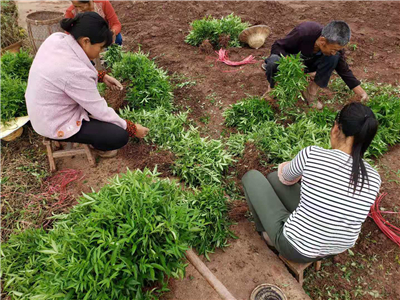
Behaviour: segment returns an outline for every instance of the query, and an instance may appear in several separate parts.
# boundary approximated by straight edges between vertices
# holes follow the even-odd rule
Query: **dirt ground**
[[[245,219],[243,219],[231,228],[240,239],[230,241],[231,246],[223,250],[218,249],[215,254],[210,255],[211,262],[203,261],[213,273],[237,299],[243,300],[248,299],[253,289],[259,285],[265,283],[274,284],[280,287],[289,300],[306,299],[310,299],[305,293],[294,277],[290,275],[282,261],[267,247],[265,243],[254,229],[254,225]],[[204,300],[219,299],[218,295],[209,285],[191,264],[186,270],[186,275],[185,279],[172,281],[171,287],[171,292],[165,295],[162,299],[167,300]]]
[[[400,38],[398,34],[400,2],[348,2],[344,1],[296,2],[261,1],[249,2],[198,1],[172,2],[113,1],[112,3],[121,22],[125,49],[132,51],[141,50],[150,54],[160,66],[168,70],[171,76],[178,75],[185,81],[196,82],[193,86],[174,89],[175,105],[181,109],[191,108],[191,116],[202,128],[202,132],[219,139],[226,130],[222,113],[224,109],[247,95],[262,95],[266,89],[266,78],[260,67],[262,60],[269,55],[270,47],[275,39],[285,35],[297,24],[303,21],[312,20],[325,24],[333,19],[340,19],[349,23],[352,29],[352,38],[350,44],[356,44],[356,49],[346,51],[349,63],[355,75],[360,79],[393,84],[398,84],[400,77]],[[308,270],[304,287],[313,299],[400,299],[400,249],[383,234],[369,217],[363,227],[359,241],[351,255],[347,252],[324,262],[322,271]],[[236,201],[232,206],[231,216],[239,223],[233,227],[241,239],[232,241],[232,247],[215,252],[207,264],[219,279],[240,299],[247,299],[252,289],[260,283],[276,283],[284,290],[289,299],[309,299],[287,272],[283,265],[261,240],[245,217],[248,213],[245,202]],[[260,62],[235,68],[214,62],[218,55],[202,53],[198,48],[187,45],[184,40],[190,29],[190,22],[210,14],[216,17],[225,16],[233,12],[254,25],[265,24],[270,25],[272,32],[264,46],[257,50],[247,48],[229,49],[230,58],[235,61],[252,54]],[[156,164],[161,175],[171,177],[169,170],[174,158],[172,153],[161,151],[154,145],[147,145],[142,142],[134,142],[119,152],[116,158],[97,160],[97,167],[89,168],[84,157],[77,157],[57,160],[58,169],[79,169],[85,177],[69,185],[69,191],[74,195],[99,189],[111,177],[129,168],[153,168]],[[382,206],[389,210],[400,210],[399,182],[400,156],[400,146],[392,148],[380,161],[381,175],[384,180],[381,190],[389,193],[382,202]],[[171,282],[171,291],[164,299],[218,299],[215,293],[194,269],[189,265],[185,280]],[[272,169],[261,164],[262,154],[252,145],[247,145],[244,156],[233,169],[236,173],[235,184],[239,185],[241,176],[248,170],[256,168],[267,174]],[[47,9],[63,10],[65,1],[49,4],[44,1],[35,1],[22,7],[25,11]],[[25,145],[10,150],[16,157],[34,145],[40,148],[37,135],[25,136]],[[118,107],[123,104],[120,96],[107,92],[106,97],[113,106]],[[15,147],[10,143],[3,143],[2,150],[6,147]],[[398,218],[391,216],[392,223],[399,222]],[[47,166],[44,157],[40,162]]]

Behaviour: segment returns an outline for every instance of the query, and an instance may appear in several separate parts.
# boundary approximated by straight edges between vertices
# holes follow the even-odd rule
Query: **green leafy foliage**
[[[223,115],[225,118],[225,124],[230,127],[237,127],[241,131],[246,132],[251,131],[254,127],[261,123],[266,121],[273,120],[274,116],[274,112],[270,105],[263,99],[259,97],[255,96],[254,97],[250,97],[243,100],[234,104],[228,109],[224,111]]]
[[[129,103],[130,108],[141,109],[152,110],[160,106],[162,106],[169,110],[172,109],[172,89],[167,72],[157,67],[155,63],[146,55],[141,52],[133,53],[122,53],[122,60],[118,62],[114,63],[112,71],[114,76],[123,80],[129,80],[130,82],[127,92],[126,99]]]
[[[400,96],[393,96],[386,94],[382,94],[384,95],[377,96],[370,99],[368,105],[373,111],[379,123],[380,128],[385,128],[389,131],[385,135],[385,139],[384,141],[390,145],[400,142]]]
[[[104,60],[108,68],[112,68],[114,65],[116,63],[121,61],[123,57],[122,54],[122,47],[119,45],[115,43],[108,47],[108,48],[104,55]]]
[[[229,15],[220,19],[216,19],[211,16],[207,16],[200,20],[196,20],[191,23],[192,30],[186,38],[185,40],[189,45],[197,46],[201,44],[204,40],[208,39],[213,45],[218,46],[219,38],[222,34],[231,36],[230,37],[229,47],[240,47],[241,44],[238,38],[240,33],[251,25],[247,22],[243,22],[239,16],[235,16],[233,13]]]
[[[281,109],[290,108],[294,106],[298,99],[302,98],[301,91],[307,87],[307,76],[304,72],[305,67],[303,63],[300,54],[294,55],[289,55],[285,57],[282,55],[281,59],[277,62],[278,66],[278,71],[274,78],[276,83],[274,88],[271,93],[274,96],[278,99],[278,103]]]
[[[189,192],[183,191],[179,185],[168,180],[158,180],[156,172],[146,170],[142,171],[128,172],[115,178],[98,192],[84,195],[68,215],[54,216],[57,220],[51,230],[47,232],[41,229],[24,231],[18,235],[13,235],[7,243],[2,244],[4,290],[16,298],[25,299],[41,298],[46,299],[152,299],[157,297],[157,293],[164,292],[169,277],[183,277],[185,265],[184,254],[190,244],[199,247],[201,253],[210,253],[217,247],[226,246],[228,236],[233,236],[229,229],[230,223],[226,216],[226,204],[221,190],[215,187],[207,187],[201,191]]]
[[[193,237],[191,230],[196,212],[188,208],[184,201],[183,193],[177,185],[165,180],[155,180],[156,174],[146,171],[129,172],[113,179],[110,185],[104,187],[97,193],[92,193],[81,198],[80,205],[76,206],[69,215],[64,215],[48,234],[40,230],[27,231],[18,236],[13,236],[2,249],[4,254],[3,263],[6,267],[6,288],[11,294],[24,296],[28,298],[40,295],[44,298],[97,299],[144,299],[142,288],[154,286],[156,282],[165,284],[168,277],[183,277],[185,264],[182,259],[190,241]],[[155,292],[151,290],[148,294]]]
[[[153,111],[138,111],[127,109],[121,111],[121,116],[126,119],[142,124],[150,129],[149,133],[145,140],[155,143],[160,146],[165,147],[173,151],[177,158],[173,167],[173,172],[190,185],[197,186],[204,184],[219,184],[221,180],[224,170],[229,166],[232,161],[231,155],[226,152],[221,141],[207,138],[202,138],[199,133],[187,120],[188,113],[173,114],[167,111],[163,107],[159,107]],[[185,126],[189,126],[189,130],[185,130]]]
[[[293,159],[302,148],[313,145],[325,148],[329,148],[329,136],[331,127],[326,126],[320,126],[310,120],[303,118],[285,127],[276,123],[277,122],[270,121],[260,124],[256,130],[250,135],[254,140],[257,146],[267,155],[269,162],[277,164],[285,161],[289,161]]]
[[[296,120],[303,119],[307,119],[316,124],[320,126],[325,126],[326,124],[329,128],[330,127],[332,126],[337,114],[338,113],[329,108],[325,106],[322,110],[312,109],[310,109],[307,113],[303,113],[299,115],[297,115]]]
[[[177,157],[177,158],[173,167],[173,172],[192,186],[202,186],[214,184],[220,184],[221,182],[223,172],[233,161],[231,155],[226,152],[221,141],[207,138],[202,138],[197,130],[190,128],[192,129],[183,135],[182,140],[173,147],[173,150]]]
[[[99,82],[97,85],[97,90],[98,88],[99,94],[103,97],[104,97],[106,92],[107,87],[105,83]]]
[[[18,78],[22,80],[27,81],[31,64],[32,66],[33,58],[29,54],[29,53],[21,50],[20,52],[16,53],[7,52],[1,56],[1,71],[2,77],[4,74],[14,78]]]
[[[25,100],[25,93],[29,71],[33,60],[29,53],[24,51],[16,53],[7,52],[1,56],[1,124],[7,124],[16,117],[25,116],[27,112]]]
[[[144,139],[145,141],[154,143],[160,146],[170,149],[178,142],[180,142],[185,132],[185,127],[189,123],[187,119],[188,115],[188,112],[182,112],[175,114],[171,113],[161,106],[152,111],[140,110],[134,110],[129,108],[119,111],[122,118],[131,120],[133,122],[138,123],[150,129],[148,134]]]
[[[231,134],[227,140],[226,139],[226,144],[228,147],[228,151],[231,155],[236,156],[241,156],[243,153],[245,149],[245,145],[246,143],[249,139],[249,134],[245,134],[239,133],[237,134]]]
[[[18,78],[12,78],[7,75],[2,75],[1,78],[1,123],[6,125],[15,118],[27,115],[27,111],[26,107],[25,98],[26,82],[25,82]]]
[[[191,245],[196,248],[199,254],[204,254],[208,260],[209,259],[208,254],[214,252],[215,248],[220,248],[228,246],[227,241],[229,237],[236,237],[229,228],[232,223],[228,217],[228,209],[223,189],[219,186],[204,186],[201,191],[195,190],[194,195],[189,191],[187,195],[189,208],[195,209],[200,211],[200,214],[196,217],[196,221],[204,228],[196,234],[196,238],[191,241]]]

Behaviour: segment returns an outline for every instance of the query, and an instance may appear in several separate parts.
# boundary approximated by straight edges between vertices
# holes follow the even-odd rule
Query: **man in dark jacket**
[[[319,88],[323,88],[327,87],[331,74],[335,70],[344,81],[348,87],[361,97],[363,102],[368,99],[368,95],[362,88],[359,81],[353,74],[345,60],[343,48],[348,44],[351,34],[348,24],[342,21],[333,21],[324,27],[320,24],[315,22],[304,22],[297,26],[285,37],[274,42],[271,49],[271,53],[270,57],[266,59],[262,66],[266,73],[267,78],[270,84],[267,93],[273,88],[275,83],[273,78],[277,71],[278,66],[276,62],[283,56],[300,53],[306,68],[305,72],[316,72],[314,79],[303,94],[307,101],[315,107],[322,109],[322,104],[319,102],[314,102]]]

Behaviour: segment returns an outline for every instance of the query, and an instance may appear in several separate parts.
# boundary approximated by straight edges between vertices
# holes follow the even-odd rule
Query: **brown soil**
[[[214,49],[212,45],[209,40],[205,39],[199,47],[200,51],[205,54],[212,55],[214,53]]]
[[[127,83],[122,83],[124,87],[125,88],[121,91],[114,91],[108,88],[106,90],[104,97],[107,101],[108,105],[118,112],[120,110],[119,109],[123,108],[127,105],[127,101],[125,99],[126,95]]]
[[[159,151],[156,145],[147,144],[142,141],[134,140],[118,151],[117,157],[111,158],[97,158],[97,163],[96,167],[89,167],[85,156],[77,156],[70,158],[62,158],[55,161],[59,170],[63,169],[70,168],[82,171],[85,177],[80,181],[72,184],[70,188],[77,197],[83,192],[88,193],[92,188],[96,191],[109,181],[109,178],[113,177],[118,174],[126,171],[126,169],[134,170],[138,169],[143,170],[146,168],[153,170],[157,165],[157,171],[161,173],[160,177],[167,177],[171,176],[169,169],[173,162],[174,157],[172,153],[168,151]]]
[[[229,48],[230,36],[231,35],[226,35],[222,34],[219,38],[218,40],[218,44],[220,48],[227,49]]]
[[[216,250],[215,254],[210,255],[211,262],[207,262],[203,257],[203,261],[213,273],[237,299],[244,300],[248,299],[253,289],[259,285],[265,283],[274,284],[280,287],[287,297],[287,299],[294,300],[299,299],[303,300],[310,299],[305,293],[293,277],[289,273],[282,261],[269,249],[261,238],[255,231],[253,224],[246,220],[242,220],[231,228],[240,239],[230,241],[230,247]],[[176,280],[172,281],[170,286],[171,292],[165,295],[162,299],[187,300],[216,300],[220,299],[218,295],[192,265],[189,265],[186,270],[186,277],[182,280]]]

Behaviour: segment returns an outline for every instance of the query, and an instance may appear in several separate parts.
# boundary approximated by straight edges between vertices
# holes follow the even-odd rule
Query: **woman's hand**
[[[149,129],[139,124],[135,124],[136,126],[137,131],[136,132],[135,136],[139,138],[143,138],[148,134],[149,130]]]
[[[149,129],[139,124],[136,124],[131,121],[127,120],[125,120],[127,124],[127,126],[126,130],[128,133],[130,137],[144,138],[148,133],[149,131]]]
[[[103,81],[111,90],[115,91],[119,90],[123,90],[123,87],[121,83],[116,79],[106,74],[104,77]]]

